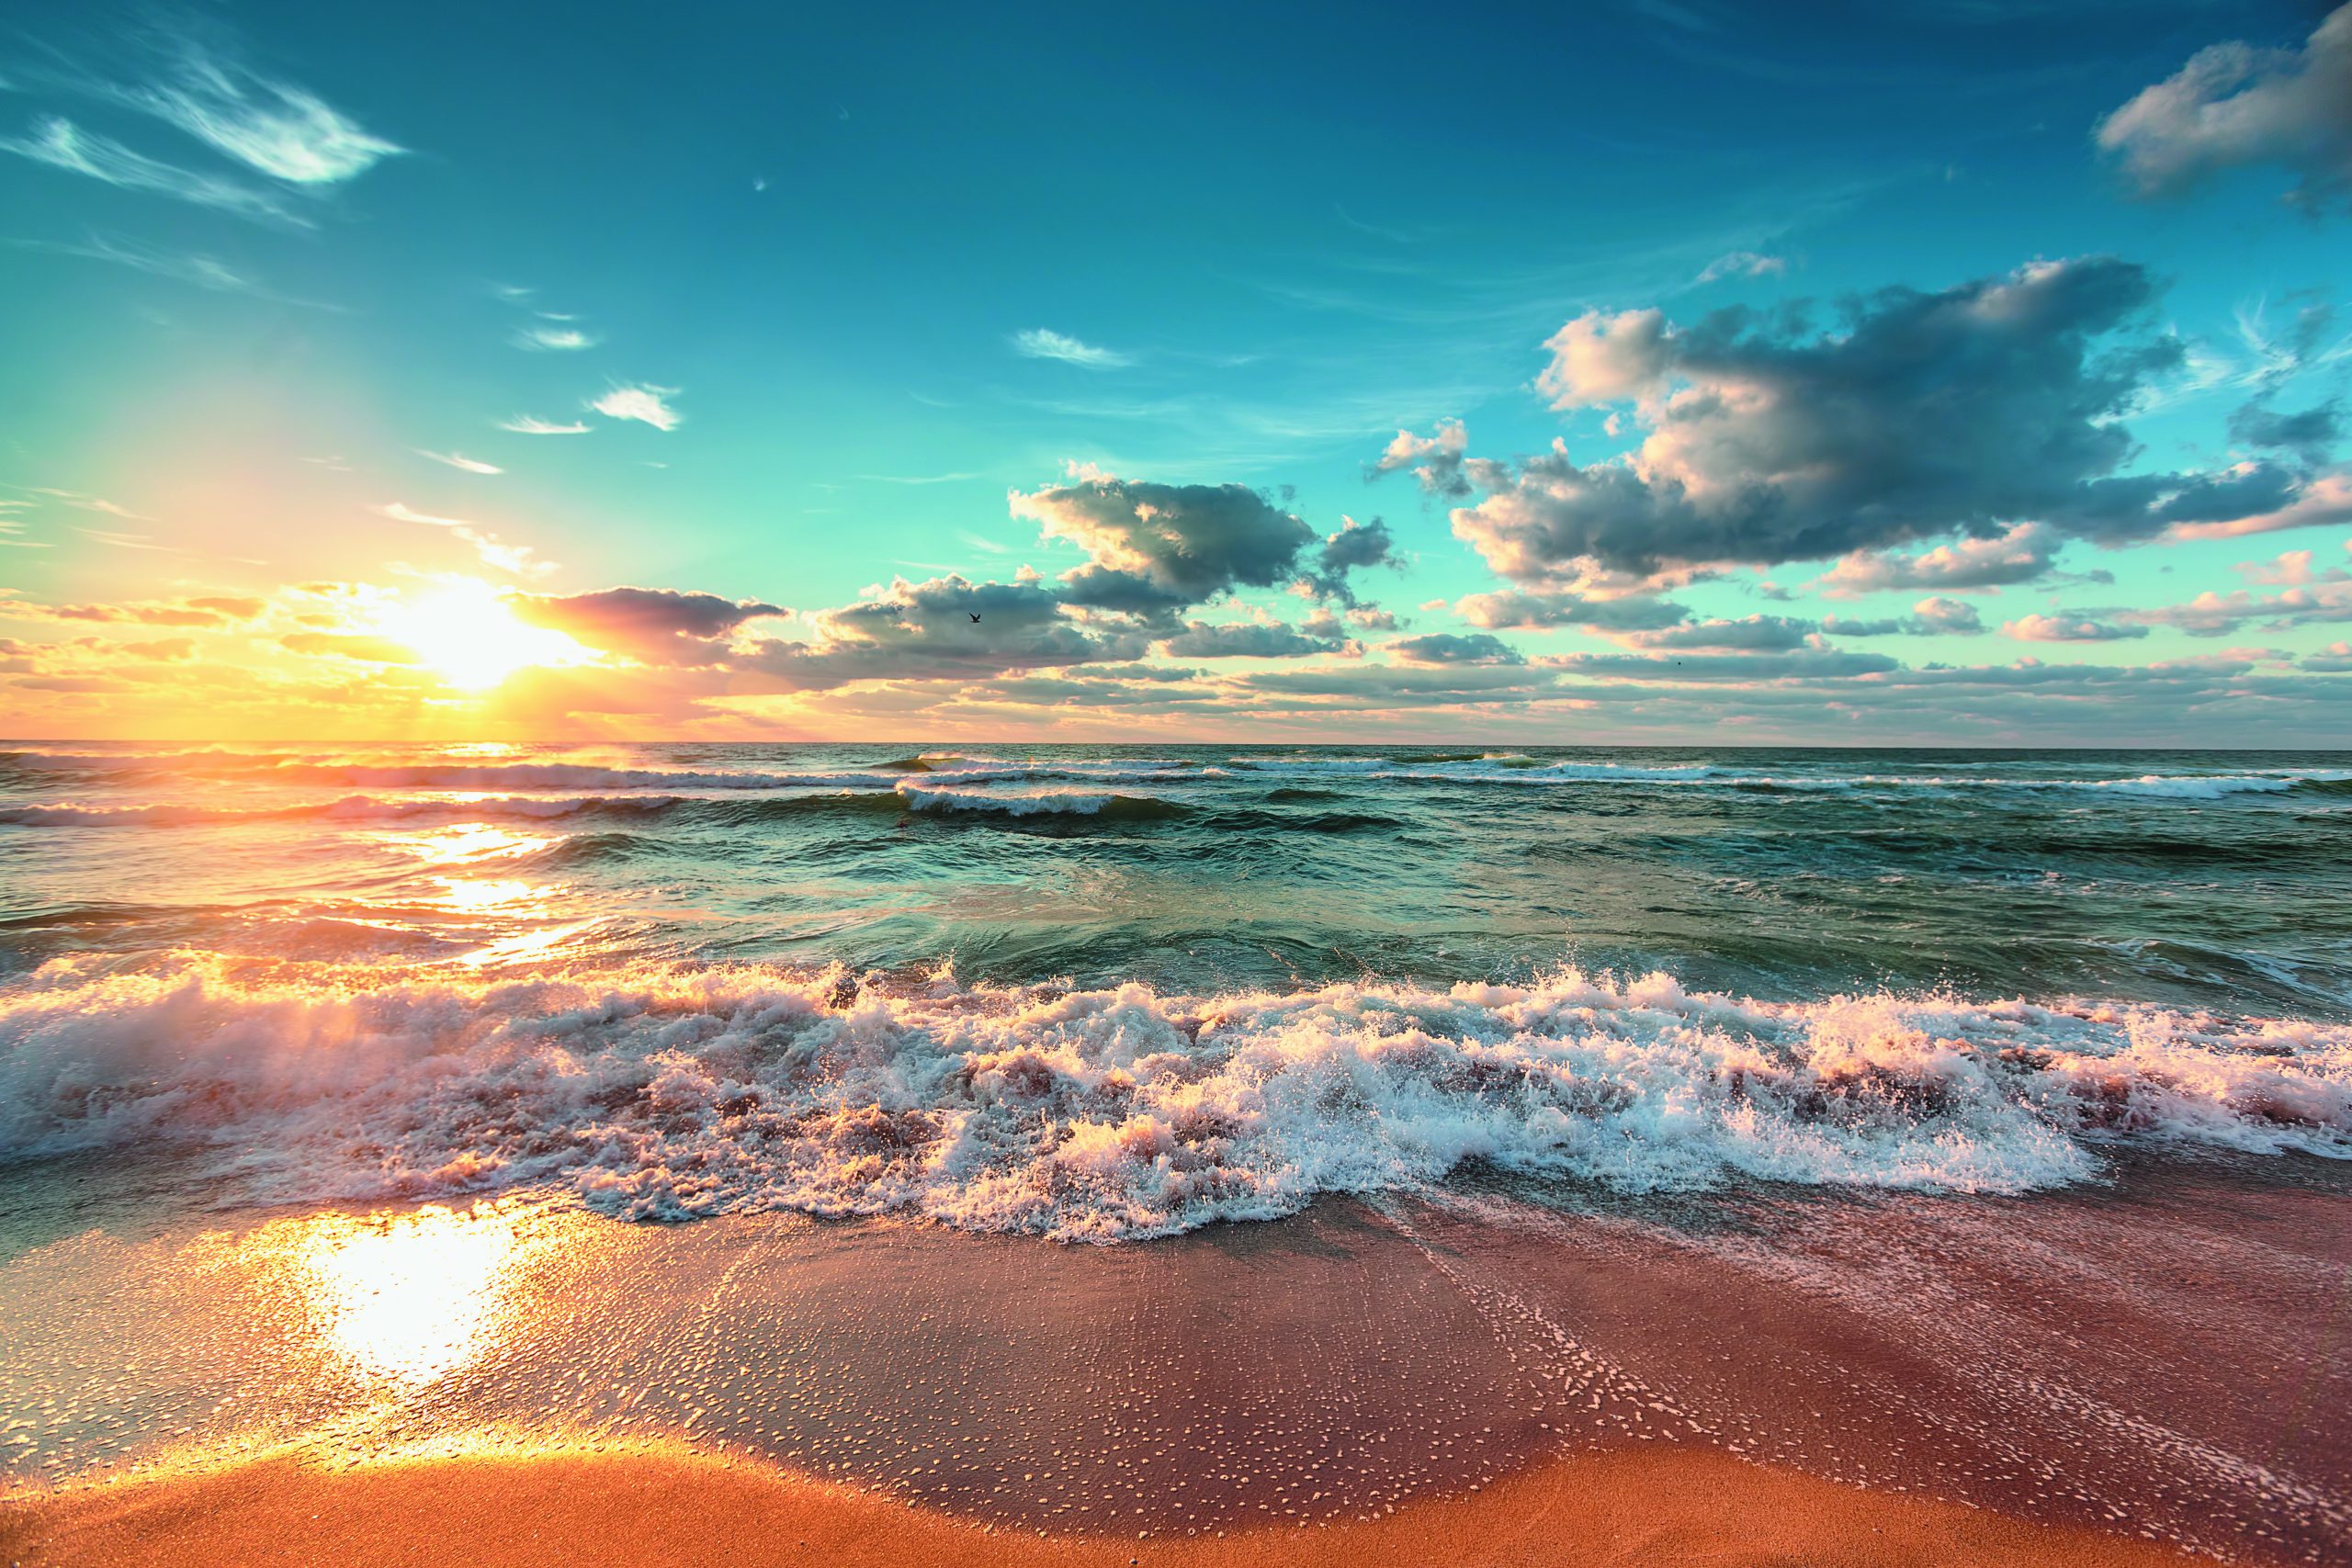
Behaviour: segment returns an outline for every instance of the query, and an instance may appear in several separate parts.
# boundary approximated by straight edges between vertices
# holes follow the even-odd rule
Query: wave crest
[[[670,1219],[763,1207],[841,1216],[904,1212],[969,1228],[1113,1242],[1294,1212],[1320,1193],[1423,1189],[1467,1161],[1633,1191],[1699,1190],[1749,1179],[1942,1191],[2017,1193],[2095,1175],[2100,1147],[2129,1139],[2352,1157],[2352,1027],[2244,1021],[2128,1005],[2055,1007],[1880,996],[1778,1005],[1687,991],[1663,975],[1621,983],[1568,970],[1531,987],[1362,985],[1187,998],[1132,984],[1103,990],[966,988],[953,980],[861,985],[841,970],[643,966],[501,977],[177,954],[132,969],[96,957],[60,958],[0,992],[0,1159],[179,1140],[210,1150],[223,1177],[254,1201],[432,1196],[513,1187],[547,1188],[622,1217]]]

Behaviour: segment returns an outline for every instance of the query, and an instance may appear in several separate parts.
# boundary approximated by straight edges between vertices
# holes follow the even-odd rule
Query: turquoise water
[[[560,751],[146,754],[76,749],[0,756],[3,962],[17,967],[62,952],[198,948],[324,958],[462,958],[493,943],[568,927],[549,953],[766,960],[898,970],[953,962],[966,978],[1228,989],[1348,978],[1520,979],[1565,961],[1607,970],[1666,968],[1690,984],[1792,999],[1851,987],[1935,987],[1996,996],[2072,994],[2342,1016],[2352,1004],[2352,754],[1771,750],[1281,751],[1241,748],[1023,747],[930,755],[903,747],[667,745]]]
[[[2339,1156],[2352,1145],[2352,753],[2079,752],[811,746],[681,745],[332,750],[23,747],[0,758],[0,1158],[96,1147],[203,1152],[226,1191],[275,1200],[548,1186],[617,1213],[661,1218],[769,1205],[842,1214],[910,1210],[957,1224],[1113,1240],[1291,1211],[1321,1191],[1416,1188],[1475,1164],[1645,1190],[1768,1180],[2009,1191],[2094,1179],[2109,1144],[2139,1139]]]

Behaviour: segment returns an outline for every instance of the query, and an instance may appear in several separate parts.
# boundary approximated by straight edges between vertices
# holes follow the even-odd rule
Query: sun
[[[475,692],[496,686],[521,669],[592,662],[596,654],[559,631],[525,623],[514,616],[501,590],[489,582],[452,578],[422,598],[398,605],[386,615],[381,634],[409,647],[450,685]]]

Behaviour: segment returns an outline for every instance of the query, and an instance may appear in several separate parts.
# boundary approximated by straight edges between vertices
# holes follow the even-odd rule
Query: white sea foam
[[[911,810],[978,811],[1017,816],[1064,814],[1096,816],[1111,808],[1171,808],[1171,804],[1152,797],[1105,792],[1052,789],[1028,789],[1010,793],[900,781],[896,788]]]
[[[671,1218],[777,1206],[826,1215],[910,1213],[967,1227],[1109,1242],[1293,1212],[1320,1193],[1424,1189],[1466,1162],[1634,1191],[1698,1190],[1751,1180],[2015,1194],[2094,1176],[2107,1145],[2170,1143],[2352,1157],[2352,1027],[2305,1022],[2237,1021],[2135,1005],[2041,1006],[1880,996],[1774,1005],[1686,991],[1663,975],[1620,984],[1567,971],[1533,987],[1338,985],[1291,994],[1165,997],[1138,983],[1102,991],[964,989],[947,976],[890,991],[829,972],[650,966],[498,977],[179,954],[134,968],[101,956],[61,958],[0,989],[0,1158],[182,1140],[208,1153],[237,1194],[256,1201],[442,1195],[528,1185],[623,1216]]]

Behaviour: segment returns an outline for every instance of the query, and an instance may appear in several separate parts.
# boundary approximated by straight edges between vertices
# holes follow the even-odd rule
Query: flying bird
[[[978,613],[970,613],[970,618],[973,623],[977,624],[980,622],[982,615]]]

